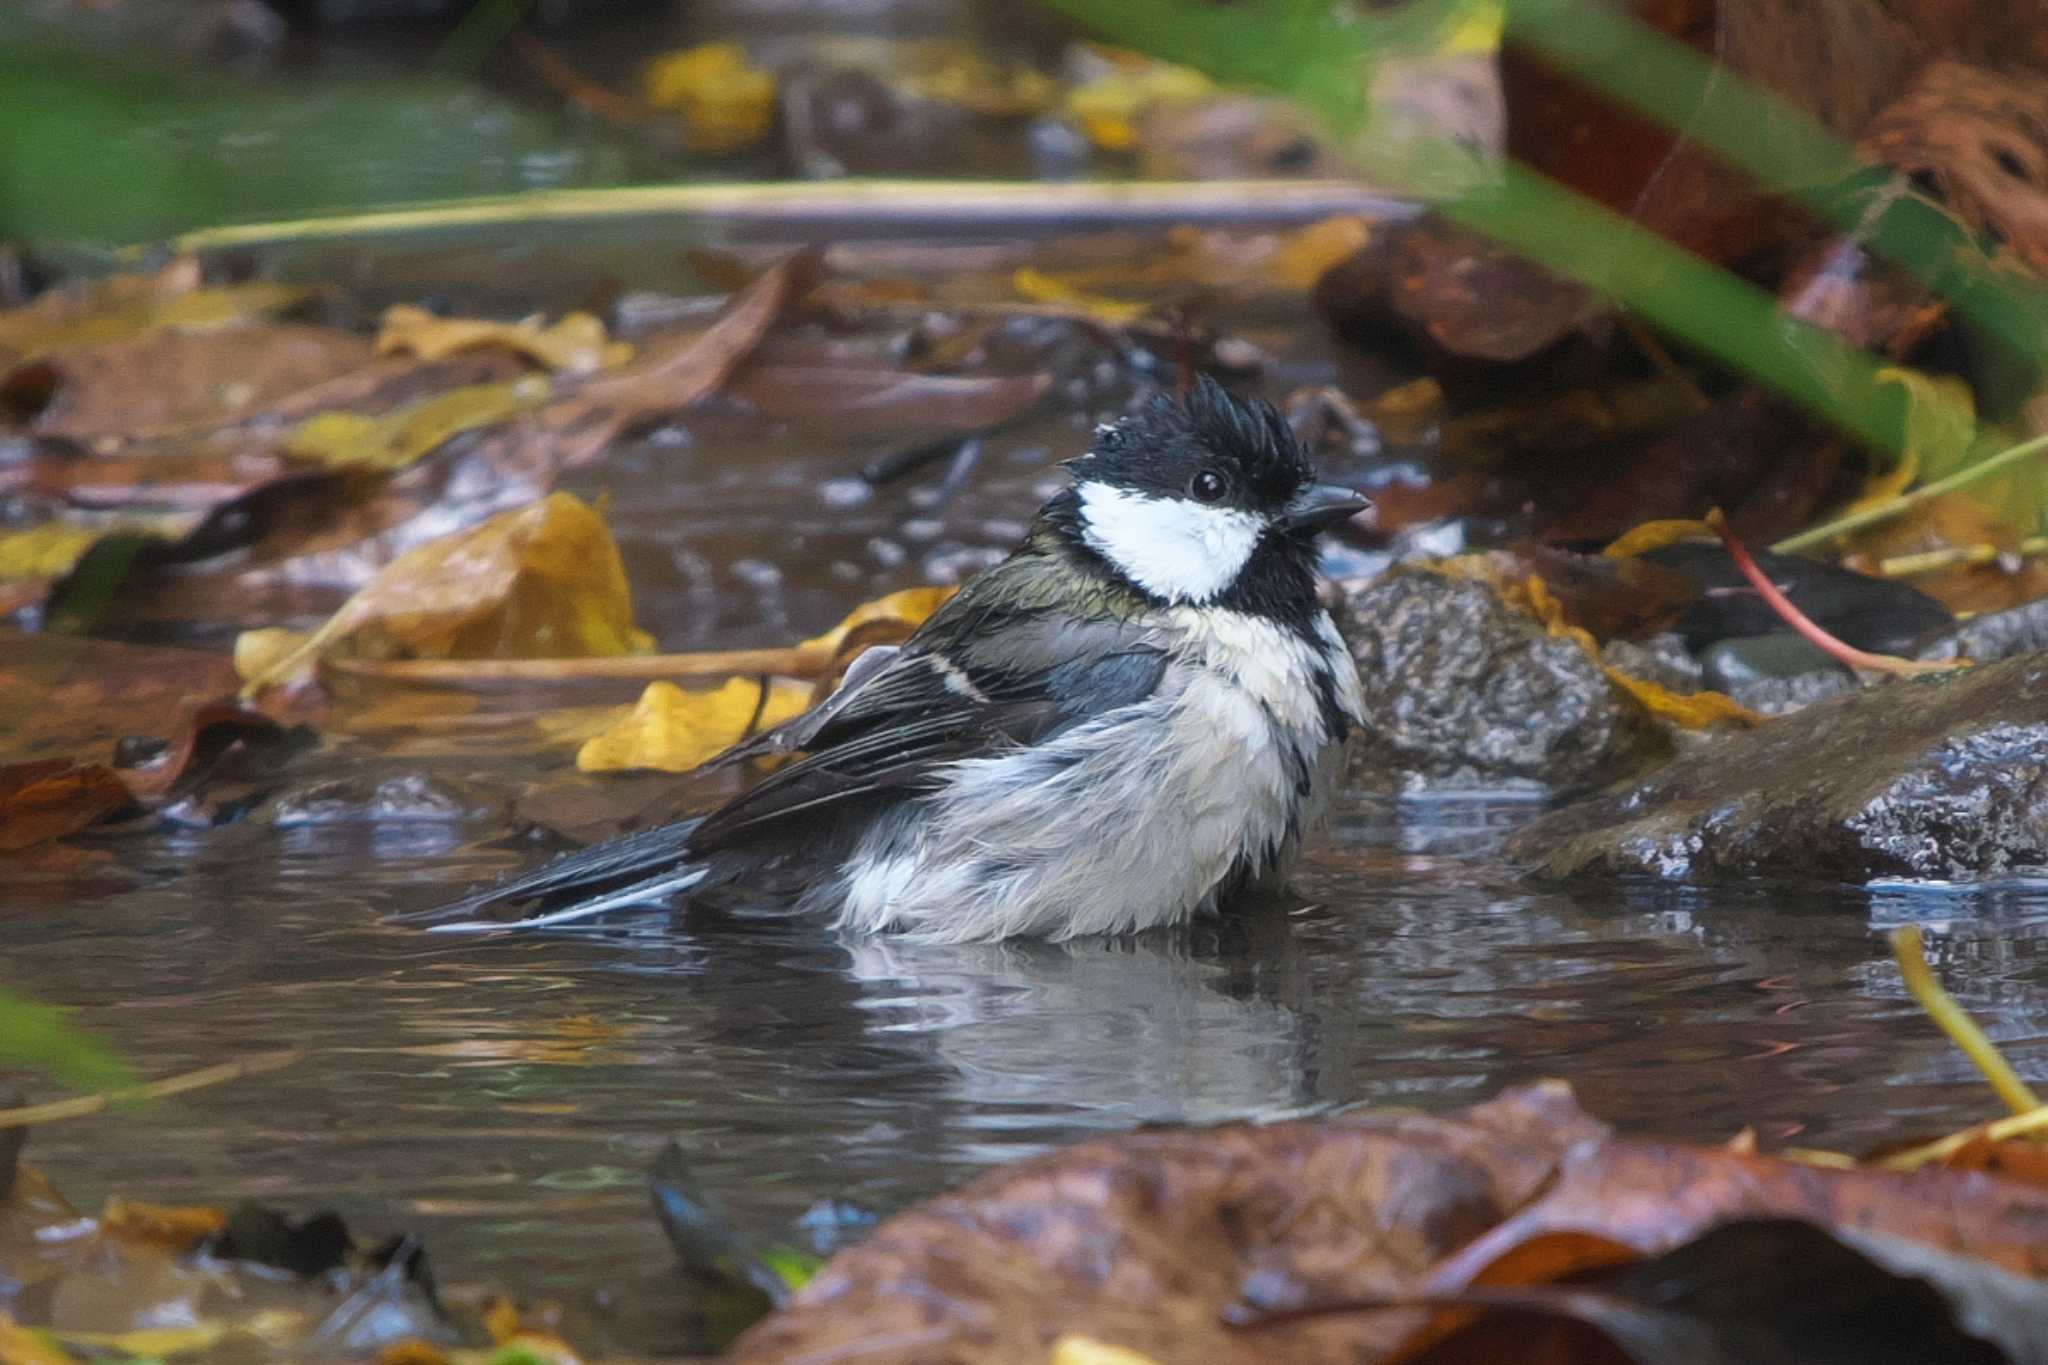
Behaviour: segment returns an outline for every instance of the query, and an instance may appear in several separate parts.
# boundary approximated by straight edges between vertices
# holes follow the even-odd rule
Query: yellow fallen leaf
[[[1272,264],[1272,276],[1282,287],[1304,291],[1312,289],[1328,269],[1353,255],[1370,241],[1371,227],[1365,218],[1354,215],[1344,215],[1321,220],[1284,235]]]
[[[162,327],[205,329],[274,314],[304,300],[310,292],[304,288],[262,283],[202,290],[198,261],[187,256],[153,272],[119,274],[46,292],[22,307],[0,311],[0,356],[17,362],[83,346],[103,345]]]
[[[50,1339],[47,1333],[22,1327],[4,1312],[0,1312],[0,1365],[77,1365],[77,1359]]]
[[[92,1348],[98,1353],[113,1351],[127,1356],[165,1358],[211,1350],[228,1337],[233,1330],[231,1324],[220,1320],[208,1320],[183,1326],[141,1329],[118,1333],[96,1332],[62,1332],[61,1337],[67,1343]]]
[[[1053,275],[1027,267],[1020,267],[1013,272],[1012,285],[1016,293],[1027,301],[1077,309],[1111,326],[1125,326],[1140,319],[1150,311],[1152,305],[1112,299],[1088,293]]]
[[[106,533],[104,529],[83,527],[63,522],[48,522],[27,530],[0,534],[0,582],[57,577],[69,572],[90,547]]]
[[[720,155],[741,152],[762,142],[772,129],[777,104],[777,81],[773,73],[752,64],[742,46],[729,42],[715,42],[660,56],[649,62],[642,76],[646,103],[680,115],[687,148],[699,154]]]
[[[692,770],[745,738],[802,714],[810,704],[813,688],[807,683],[783,679],[767,680],[733,678],[712,692],[687,692],[669,681],[649,683],[638,702],[607,730],[582,744],[575,760],[580,771],[597,772],[642,769],[681,772]]]
[[[498,422],[543,404],[551,394],[548,384],[536,376],[506,384],[490,384],[459,387],[376,417],[342,411],[319,413],[300,422],[281,442],[284,454],[330,467],[393,470],[405,467],[465,430]]]
[[[1504,5],[1497,3],[1486,3],[1469,7],[1436,49],[1443,55],[1490,55],[1499,49],[1504,23]]]
[[[146,1242],[180,1252],[191,1249],[226,1226],[227,1216],[223,1209],[207,1206],[173,1206],[126,1200],[113,1196],[106,1201],[100,1220],[103,1231],[136,1241]]]
[[[1109,1344],[1092,1338],[1071,1334],[1060,1337],[1055,1343],[1047,1365],[1160,1365],[1153,1357],[1131,1349]]]
[[[861,604],[828,631],[799,643],[799,651],[828,658],[837,653],[850,634],[871,622],[882,620],[897,620],[914,627],[921,624],[958,590],[954,587],[926,586],[900,590]]]
[[[1936,376],[1904,367],[1886,367],[1875,374],[1877,382],[1899,385],[1908,397],[1902,444],[1903,460],[1911,463],[1919,474],[1930,480],[1942,478],[1967,464],[1979,432],[1972,391],[1966,381],[1954,376]]]
[[[414,306],[400,304],[385,310],[375,346],[378,355],[409,353],[429,362],[466,350],[488,347],[507,348],[550,370],[581,374],[621,364],[630,359],[634,348],[628,343],[610,341],[601,320],[585,312],[572,312],[545,328],[538,317],[511,323],[465,318],[444,318]]]
[[[1704,521],[1693,519],[1660,519],[1641,523],[1619,536],[1602,551],[1603,556],[1614,559],[1629,559],[1675,544],[1702,538],[1719,541],[1714,528]]]
[[[598,512],[569,493],[557,492],[538,502],[411,550],[385,567],[316,631],[286,648],[275,635],[236,645],[237,663],[250,662],[245,698],[275,684],[305,676],[330,652],[373,658],[573,658],[645,652],[652,640],[633,626],[629,586],[616,545]]]
[[[1137,142],[1136,123],[1147,111],[1163,105],[1194,103],[1214,96],[1217,87],[1208,77],[1188,67],[1124,55],[1113,55],[1114,64],[1109,73],[1071,89],[1063,102],[1064,112],[1094,144],[1108,151],[1127,151]]]

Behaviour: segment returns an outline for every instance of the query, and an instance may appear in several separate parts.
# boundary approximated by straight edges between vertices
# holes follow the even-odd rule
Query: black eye
[[[1221,476],[1210,470],[1204,470],[1197,473],[1192,479],[1189,486],[1189,493],[1195,500],[1206,503],[1212,503],[1221,499],[1225,491],[1225,483]]]

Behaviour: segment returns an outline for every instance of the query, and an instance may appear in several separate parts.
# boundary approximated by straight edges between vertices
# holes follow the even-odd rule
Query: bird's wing
[[[775,772],[709,816],[691,833],[691,853],[700,855],[768,834],[774,827],[878,796],[906,795],[928,784],[941,764],[1041,741],[1072,725],[1152,695],[1166,666],[1167,653],[1153,631],[1117,618],[1076,621],[1061,611],[1017,612],[1002,621],[976,620],[973,635],[916,639],[812,713],[791,723],[792,737],[767,736],[756,753],[800,749],[804,756]]]

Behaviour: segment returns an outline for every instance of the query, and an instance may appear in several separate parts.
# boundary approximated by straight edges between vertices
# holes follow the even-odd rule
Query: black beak
[[[1367,509],[1372,505],[1369,499],[1355,490],[1336,485],[1315,484],[1304,489],[1290,502],[1279,518],[1279,525],[1287,531],[1314,533]]]

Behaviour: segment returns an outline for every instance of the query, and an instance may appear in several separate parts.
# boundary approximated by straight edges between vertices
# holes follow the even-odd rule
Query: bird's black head
[[[1205,376],[1184,401],[1162,394],[1138,412],[1100,430],[1090,452],[1068,463],[1076,483],[1046,509],[1057,530],[1134,586],[1167,604],[1222,604],[1272,615],[1275,605],[1312,610],[1316,535],[1322,528],[1367,506],[1352,490],[1318,485],[1313,468],[1285,420],[1266,402],[1241,402]]]

